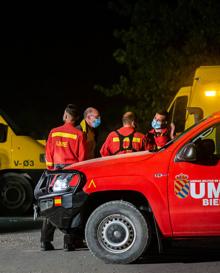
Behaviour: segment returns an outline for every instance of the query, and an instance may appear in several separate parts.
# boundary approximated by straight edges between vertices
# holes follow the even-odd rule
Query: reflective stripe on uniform
[[[53,166],[53,162],[50,162],[46,161],[46,166]]]
[[[113,142],[119,142],[119,138],[117,137],[113,137]]]
[[[129,142],[129,140],[130,142],[129,137],[124,137],[123,142]]]
[[[141,142],[141,138],[135,137],[133,137],[132,142],[136,143],[140,143]],[[113,137],[113,142],[119,142],[119,137]],[[123,140],[123,142],[129,142],[129,138],[127,137],[126,136]]]
[[[62,137],[74,139],[77,139],[77,135],[75,134],[66,133],[62,132],[54,132],[53,134],[52,132],[52,137],[58,137],[56,136],[61,137]]]
[[[133,137],[132,142],[140,143],[141,142],[141,138],[135,137]]]
[[[87,128],[85,119],[83,119],[80,124],[81,127],[83,132],[86,133],[87,133]]]

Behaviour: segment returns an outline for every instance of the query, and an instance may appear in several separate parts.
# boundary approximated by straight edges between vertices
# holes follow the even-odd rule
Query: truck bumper
[[[61,230],[70,230],[68,229],[79,227],[81,223],[80,214],[83,208],[88,197],[88,195],[82,191],[76,193],[72,192],[68,192],[56,194],[50,194],[39,197],[38,201],[38,205],[39,215],[48,218],[55,226]],[[79,220],[74,221],[75,217]]]

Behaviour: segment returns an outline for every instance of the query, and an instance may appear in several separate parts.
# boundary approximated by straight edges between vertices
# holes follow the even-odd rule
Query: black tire
[[[85,234],[86,240],[88,247],[93,254],[107,263],[127,264],[133,262],[139,258],[149,244],[150,238],[150,230],[144,217],[138,209],[130,203],[123,201],[111,201],[100,206],[93,212],[86,223]]]
[[[30,208],[33,204],[33,190],[31,185],[29,181],[22,175],[14,173],[7,173],[0,176],[0,215],[7,216],[17,216],[24,215]]]

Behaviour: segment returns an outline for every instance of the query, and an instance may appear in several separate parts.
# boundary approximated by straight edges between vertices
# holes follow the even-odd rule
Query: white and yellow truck
[[[39,141],[27,136],[21,134],[3,111],[0,111],[0,216],[11,215],[23,215],[29,211],[30,211],[33,205],[33,190],[43,171],[46,167],[45,162],[45,140]]]
[[[176,95],[168,107],[168,111],[170,115],[172,121],[175,125],[177,134],[183,131],[191,126],[196,122],[201,119],[215,112],[220,110],[220,66],[201,66],[196,69],[194,77],[192,86],[188,86],[180,88]]]

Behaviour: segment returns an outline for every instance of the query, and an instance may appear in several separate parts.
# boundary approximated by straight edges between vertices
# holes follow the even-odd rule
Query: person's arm
[[[88,157],[87,150],[87,146],[86,139],[84,134],[82,134],[79,138],[79,150],[78,159],[79,161],[83,161],[87,159]]]
[[[53,147],[52,143],[51,132],[50,133],[48,139],[46,143],[46,166],[48,170],[52,170],[54,168],[53,157]]]
[[[170,124],[170,138],[173,139],[175,138],[175,125],[172,121]]]
[[[147,132],[146,137],[145,135],[146,139],[146,150],[151,151],[156,151],[157,148],[154,137],[150,132]]]
[[[150,149],[148,149],[147,139],[145,135],[142,137],[142,144],[141,151],[145,151]]]
[[[111,136],[109,134],[107,138],[106,139],[106,140],[102,146],[100,150],[100,153],[102,157],[111,155],[109,151],[109,147],[110,141]]]

